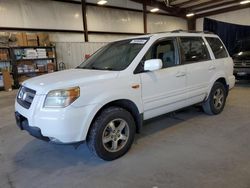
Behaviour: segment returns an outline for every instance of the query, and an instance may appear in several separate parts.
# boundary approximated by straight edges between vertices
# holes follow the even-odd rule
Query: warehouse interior
[[[231,188],[245,188],[250,186],[250,152],[249,148],[250,136],[250,55],[244,60],[234,60],[235,54],[242,55],[242,45],[246,45],[246,53],[250,52],[250,0],[245,0],[0,0],[0,142],[0,188],[53,187],[146,187],[153,188],[178,187]],[[30,136],[27,132],[21,131],[16,124],[15,113],[15,100],[23,83],[41,76],[47,76],[63,71],[74,69],[87,60],[97,51],[115,41],[133,37],[151,36],[156,33],[173,32],[213,33],[219,36],[226,48],[234,63],[234,71],[238,68],[240,72],[234,72],[236,79],[235,87],[230,90],[224,110],[221,114],[214,116],[205,115],[199,104],[161,115],[145,121],[140,134],[136,134],[134,143],[127,154],[116,160],[108,162],[98,158],[89,151],[86,143],[72,146],[68,145],[47,143]],[[241,45],[241,51],[236,51],[239,41]]]

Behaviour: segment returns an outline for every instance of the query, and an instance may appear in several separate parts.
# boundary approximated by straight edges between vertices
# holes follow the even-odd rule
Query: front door
[[[175,38],[171,38],[167,39],[161,40],[155,43],[146,54],[142,61],[143,62],[150,59],[161,59],[163,63],[163,67],[161,70],[150,72],[144,72],[140,73],[142,86],[142,97],[144,109],[144,119],[148,119],[180,108],[186,106],[186,70],[185,66],[180,65],[179,53],[177,49],[177,43]]]

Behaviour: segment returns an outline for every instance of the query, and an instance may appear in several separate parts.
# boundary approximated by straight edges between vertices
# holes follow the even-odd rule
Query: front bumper
[[[28,131],[31,135],[43,140],[47,140],[49,137],[49,141],[64,144],[69,144],[81,142],[86,140],[87,133],[93,117],[94,117],[95,113],[96,104],[80,107],[75,107],[71,105],[65,108],[51,109],[47,108],[43,108],[43,103],[45,96],[40,95],[36,95],[29,109],[27,109],[22,106],[16,101],[15,105],[15,109],[17,116],[17,122],[20,128]],[[21,120],[18,118],[21,117]]]
[[[250,79],[250,68],[234,68],[234,74],[237,79]]]
[[[21,130],[25,130],[31,135],[41,140],[47,141],[51,141],[50,140],[49,138],[42,135],[41,130],[37,127],[33,127],[29,126],[29,124],[27,118],[26,118],[17,112],[15,112],[15,117],[17,125]]]

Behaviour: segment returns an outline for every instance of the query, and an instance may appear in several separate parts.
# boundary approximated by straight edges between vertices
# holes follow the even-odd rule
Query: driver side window
[[[172,39],[168,40],[166,40],[158,42],[152,46],[148,52],[146,54],[143,59],[143,62],[147,61],[145,60],[156,59],[161,59],[163,63],[163,68],[166,68],[176,66],[178,63],[176,55],[175,45],[175,41]]]

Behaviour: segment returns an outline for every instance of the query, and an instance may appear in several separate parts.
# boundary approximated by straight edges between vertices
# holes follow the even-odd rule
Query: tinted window
[[[228,57],[228,55],[224,46],[221,41],[217,38],[207,37],[206,39],[210,46],[213,52],[216,59]]]
[[[198,37],[182,37],[180,38],[180,42],[181,50],[183,55],[183,59],[185,63],[191,63],[196,62],[209,60],[210,59],[208,51],[206,47],[205,43],[202,38]]]
[[[152,46],[143,59],[143,61],[151,59],[161,59],[163,63],[163,68],[171,67],[177,65],[176,53],[175,48],[175,44],[174,40],[163,40],[165,41],[158,42]]]
[[[126,69],[141,50],[148,40],[148,38],[137,38],[139,39],[134,39],[126,40],[110,43],[102,48],[80,65],[76,68],[86,69],[107,70],[113,70],[118,71]]]

